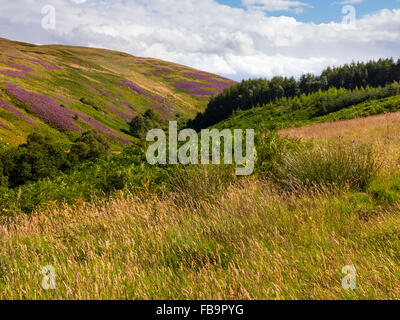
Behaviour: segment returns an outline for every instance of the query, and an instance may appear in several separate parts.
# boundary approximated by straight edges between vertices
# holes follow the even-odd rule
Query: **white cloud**
[[[248,10],[221,5],[212,0],[124,0],[103,1],[91,0],[77,4],[70,0],[28,0],[12,1],[0,0],[0,36],[35,43],[58,43],[99,47],[123,51],[139,56],[153,57],[176,62],[239,79],[243,77],[270,76],[281,74],[298,76],[304,72],[320,72],[322,68],[334,64],[340,64],[351,61],[393,56],[398,58],[400,50],[400,10],[384,10],[358,19],[356,29],[347,29],[339,23],[318,24],[298,22],[294,17],[266,17],[262,10]],[[53,31],[41,29],[41,6],[49,3],[57,9],[57,29]],[[257,0],[257,2],[281,4],[297,1],[277,1]],[[296,9],[292,5],[287,9]]]

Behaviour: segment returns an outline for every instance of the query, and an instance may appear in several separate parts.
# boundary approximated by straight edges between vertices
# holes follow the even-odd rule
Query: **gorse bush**
[[[298,149],[285,155],[282,160],[277,166],[273,176],[274,181],[282,188],[289,191],[295,191],[313,188],[322,189],[327,187],[346,188],[354,190],[365,190],[380,168],[380,164],[373,150],[368,146],[351,143],[337,142],[339,143],[329,143],[329,146]]]

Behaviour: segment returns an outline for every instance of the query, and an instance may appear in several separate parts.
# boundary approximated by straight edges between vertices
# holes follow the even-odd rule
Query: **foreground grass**
[[[311,194],[286,195],[272,189],[269,183],[252,179],[229,186],[227,191],[216,193],[204,200],[187,194],[170,194],[166,197],[153,197],[146,201],[132,195],[117,197],[107,203],[83,203],[79,206],[52,210],[31,216],[21,215],[3,219],[0,229],[0,299],[375,299],[400,298],[400,254],[400,211],[397,205],[379,205],[367,195],[342,191]],[[46,265],[53,265],[56,270],[57,290],[43,291],[41,268]],[[357,272],[357,289],[347,291],[342,288],[342,268],[346,265],[354,265]]]

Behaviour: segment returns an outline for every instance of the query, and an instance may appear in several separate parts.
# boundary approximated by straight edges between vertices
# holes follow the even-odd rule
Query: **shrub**
[[[140,114],[133,118],[129,124],[130,128],[130,134],[135,137],[140,139],[144,139],[148,131],[154,128],[159,128],[164,126],[164,121],[160,117],[153,109],[149,109],[143,113],[143,115]]]
[[[10,187],[17,187],[28,182],[37,181],[41,179],[53,176],[60,171],[65,171],[70,168],[70,163],[68,160],[66,153],[61,146],[54,144],[51,138],[43,136],[39,134],[32,134],[27,138],[27,143],[15,148],[11,148],[4,151],[0,154],[0,162],[3,168],[3,175],[7,177],[8,183]]]
[[[286,154],[278,165],[276,171],[273,176],[274,181],[280,186],[288,191],[303,190],[313,188],[326,188],[328,187],[347,188],[360,191],[365,190],[378,171],[380,165],[373,151],[370,147],[363,145],[340,143],[330,143],[324,147],[317,147],[298,149]]]
[[[143,115],[139,115],[132,119],[132,120],[129,124],[130,129],[129,130],[131,135],[137,138],[142,139],[144,138],[148,130],[149,126],[148,122],[145,117],[141,116]]]
[[[74,163],[86,161],[94,161],[102,155],[106,155],[110,152],[111,146],[107,138],[103,135],[96,132],[92,130],[93,131],[88,131],[82,134],[79,138],[75,140],[75,144],[71,148],[69,156],[70,160]]]
[[[290,139],[286,137],[279,136],[276,132],[271,132],[273,133],[257,135],[255,141],[256,149],[257,153],[256,164],[255,172],[262,176],[265,175],[269,175],[278,162],[281,161],[286,152],[291,149],[296,148],[299,144],[299,140]]]

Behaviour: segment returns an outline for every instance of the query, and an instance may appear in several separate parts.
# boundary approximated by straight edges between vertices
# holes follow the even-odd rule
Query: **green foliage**
[[[279,136],[276,132],[272,132],[267,134],[257,134],[255,142],[257,154],[255,172],[262,176],[268,176],[274,168],[282,159],[286,153],[293,149],[298,147],[299,141]]]
[[[304,190],[312,188],[322,189],[335,187],[338,188],[349,188],[353,190],[362,191],[366,189],[379,170],[380,165],[372,149],[367,146],[340,142],[338,143],[331,143],[327,146],[323,147],[303,148],[295,150],[284,155],[282,162],[278,164],[274,173],[273,178],[276,183],[284,189],[289,191]]]
[[[194,120],[188,122],[188,126],[197,130],[211,126],[228,118],[237,110],[246,110],[263,106],[267,109],[273,108],[277,113],[282,105],[286,112],[312,108],[310,116],[321,116],[367,100],[378,99],[399,94],[399,85],[395,84],[391,87],[392,82],[400,81],[400,59],[396,62],[392,59],[387,59],[374,62],[352,64],[337,68],[329,68],[323,71],[319,77],[311,74],[303,75],[298,82],[293,78],[274,77],[270,80],[262,79],[245,80],[225,90],[220,94],[211,99],[204,113],[199,113]],[[323,93],[331,88],[328,94]]]
[[[368,191],[376,200],[380,202],[384,202],[392,204],[400,201],[400,173],[396,172],[386,176],[380,176],[375,179],[371,184],[368,189]]]
[[[2,169],[2,183],[4,186],[7,176],[8,185],[12,188],[17,187],[30,181],[37,181],[44,178],[53,176],[60,171],[67,171],[70,167],[70,162],[69,162],[66,154],[61,146],[53,143],[51,138],[37,134],[33,134],[28,137],[27,143],[15,148],[11,148],[3,151],[0,155],[0,161]]]
[[[67,172],[58,172],[58,174],[32,183],[26,183],[18,188],[8,189],[0,195],[0,212],[7,213],[15,212],[21,210],[28,213],[46,203],[56,201],[60,203],[64,202],[74,204],[78,199],[89,200],[96,198],[106,198],[114,191],[123,189],[127,190],[144,192],[151,191],[162,191],[165,187],[169,180],[173,170],[178,170],[174,167],[160,166],[152,166],[148,164],[145,158],[145,152],[142,146],[132,144],[124,150],[122,154],[103,156],[92,162],[85,162],[77,165]]]
[[[337,89],[333,88],[326,91],[319,91],[315,93],[287,99],[283,98],[258,108],[242,111],[237,111],[229,118],[215,126],[219,128],[254,128],[259,131],[268,130],[277,130],[290,127],[307,125],[315,123],[348,119],[373,115],[385,112],[392,112],[400,109],[400,95],[398,95],[400,88],[399,83],[395,82],[383,88],[365,88],[353,90]]]
[[[156,113],[153,109],[149,109],[143,113],[138,115],[133,118],[129,125],[130,130],[129,131],[131,135],[137,138],[141,139],[145,138],[148,131],[152,129],[164,127],[166,122],[161,119],[158,113]]]
[[[105,136],[98,133],[92,130],[84,133],[77,139],[76,139],[75,143],[71,148],[69,155],[71,162],[75,164],[80,162],[89,161],[93,161],[103,155],[109,154],[111,149],[111,145],[109,141]]]

